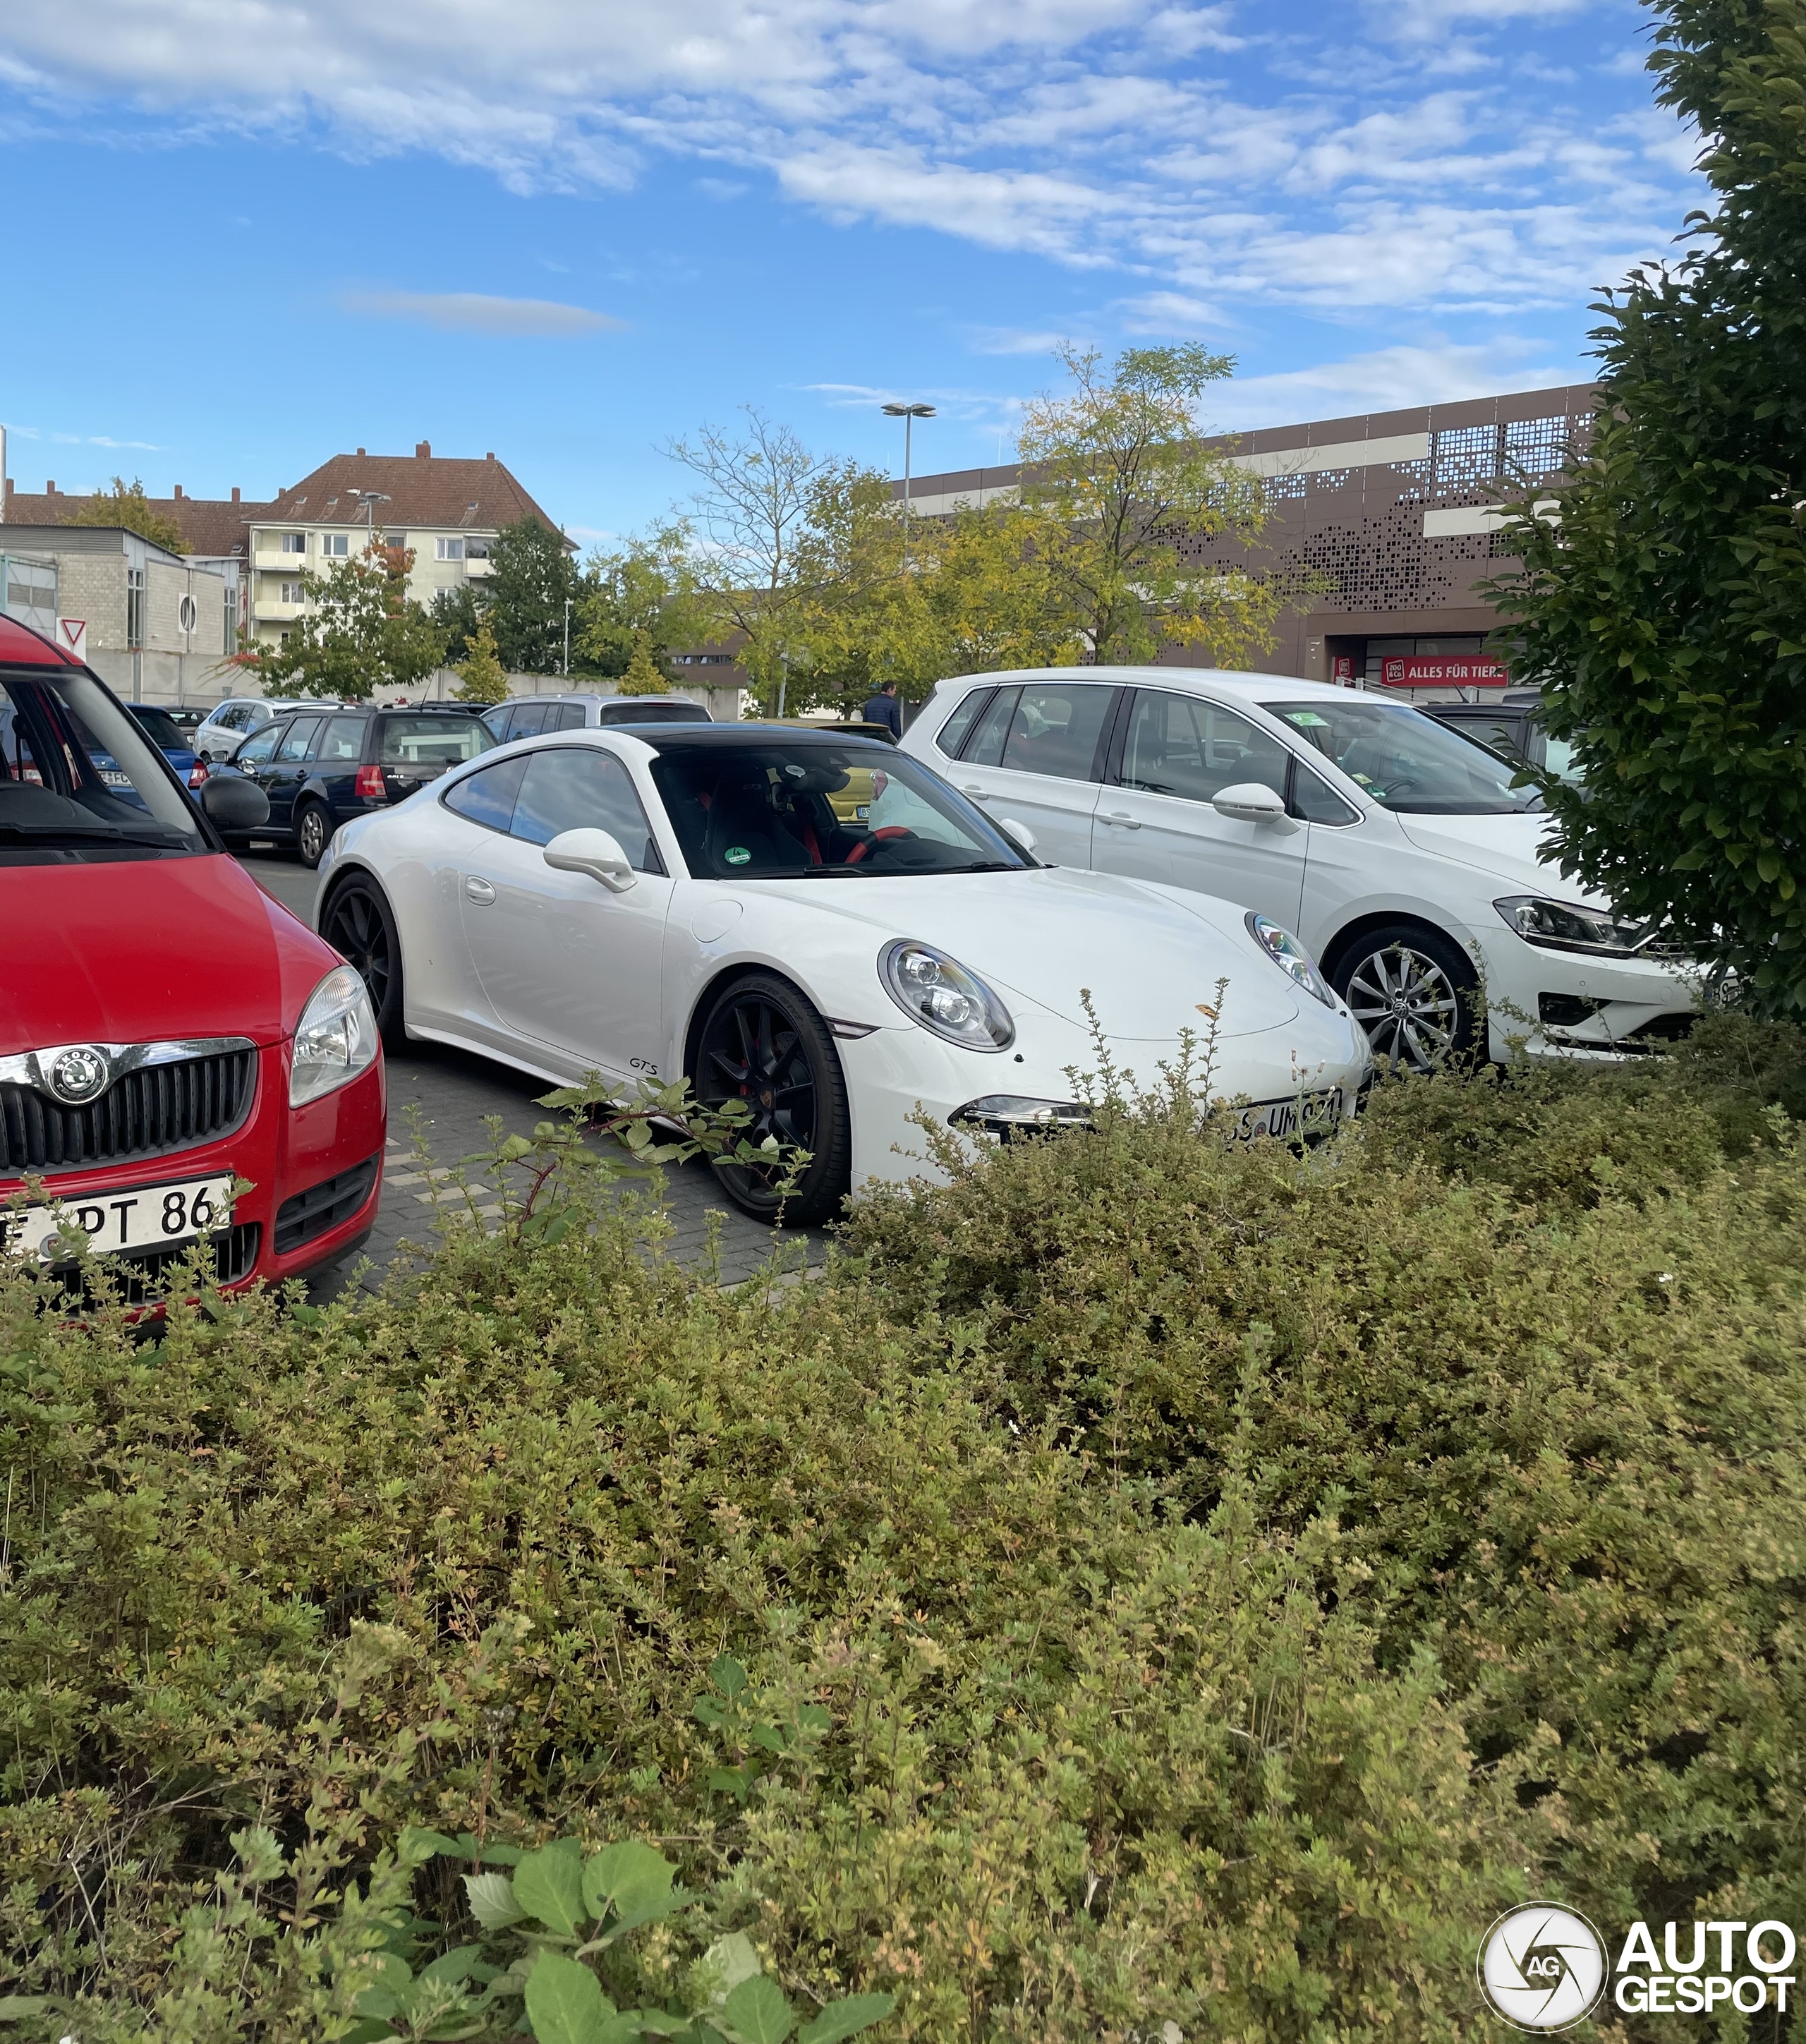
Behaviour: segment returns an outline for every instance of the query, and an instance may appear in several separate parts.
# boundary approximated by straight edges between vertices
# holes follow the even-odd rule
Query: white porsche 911
[[[1366,1038],[1293,937],[1266,918],[1213,897],[1147,882],[1039,865],[1024,827],[994,823],[924,764],[875,740],[786,726],[687,724],[576,729],[502,747],[339,831],[321,863],[317,927],[365,978],[384,1035],[456,1043],[564,1085],[594,1070],[611,1081],[687,1077],[701,1103],[747,1102],[752,1137],[805,1148],[813,1160],[783,1207],[788,1220],[818,1221],[861,1184],[926,1173],[917,1116],[1001,1134],[1078,1117],[1071,1073],[1095,1067],[1085,994],[1114,1061],[1151,1085],[1185,1032],[1216,1031],[1213,1093],[1252,1102],[1238,1124],[1247,1134],[1310,1132],[1349,1113],[1371,1065]],[[724,1191],[748,1212],[769,1218],[778,1196],[754,1167],[719,1165]]]

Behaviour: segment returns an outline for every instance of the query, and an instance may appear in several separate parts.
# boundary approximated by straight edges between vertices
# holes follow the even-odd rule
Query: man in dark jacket
[[[902,722],[896,682],[893,681],[883,684],[880,690],[868,699],[863,710],[864,721],[887,727],[899,741],[902,734]]]

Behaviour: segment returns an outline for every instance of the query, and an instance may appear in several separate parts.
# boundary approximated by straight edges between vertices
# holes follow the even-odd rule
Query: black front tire
[[[294,826],[296,848],[302,863],[310,870],[317,870],[335,830],[330,816],[318,802],[309,800],[302,806]]]
[[[750,972],[724,987],[712,1002],[697,1037],[692,1084],[699,1102],[711,1108],[742,1100],[752,1111],[747,1135],[756,1145],[771,1135],[782,1145],[809,1150],[812,1161],[787,1198],[779,1190],[778,1172],[723,1162],[714,1166],[723,1189],[740,1209],[760,1221],[815,1225],[837,1214],[850,1187],[851,1120],[838,1053],[821,1016],[794,986],[772,974]]]
[[[404,1021],[402,953],[394,915],[378,885],[366,874],[352,874],[333,887],[320,917],[320,934],[358,970],[367,989],[382,1042],[391,1051],[402,1050],[408,1042]]]
[[[1477,971],[1472,960],[1449,938],[1425,925],[1403,920],[1366,931],[1338,955],[1328,977],[1368,1036],[1377,1065],[1394,1074],[1428,1072],[1473,1059],[1484,1028]]]

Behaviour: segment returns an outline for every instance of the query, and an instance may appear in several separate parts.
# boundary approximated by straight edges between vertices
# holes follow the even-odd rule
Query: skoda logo
[[[1608,1969],[1604,1943],[1588,1919],[1564,1906],[1543,1901],[1519,1907],[1499,1917],[1482,1940],[1477,1968],[1481,1992],[1493,2011],[1512,2028],[1542,2034],[1567,2030],[1583,2019],[1597,2007],[1606,1985]]]
[[[49,1064],[47,1077],[49,1088],[59,1100],[72,1105],[85,1105],[104,1092],[111,1078],[108,1059],[101,1051],[89,1046],[71,1047],[56,1054]]]

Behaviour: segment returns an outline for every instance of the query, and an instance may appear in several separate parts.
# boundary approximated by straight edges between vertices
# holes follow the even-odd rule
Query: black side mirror
[[[271,804],[263,790],[254,781],[237,774],[213,774],[202,784],[199,792],[200,805],[210,821],[224,831],[238,832],[253,830],[268,822]]]

